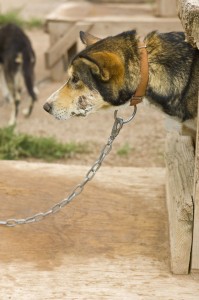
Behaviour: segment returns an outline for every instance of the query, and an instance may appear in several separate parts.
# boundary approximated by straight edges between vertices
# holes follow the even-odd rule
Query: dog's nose
[[[46,102],[43,106],[44,110],[46,110],[49,114],[52,108],[52,105],[50,103]]]

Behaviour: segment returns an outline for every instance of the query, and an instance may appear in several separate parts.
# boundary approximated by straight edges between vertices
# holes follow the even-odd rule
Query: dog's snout
[[[46,102],[43,106],[44,110],[46,110],[49,114],[52,108],[52,104],[51,104],[48,102]]]

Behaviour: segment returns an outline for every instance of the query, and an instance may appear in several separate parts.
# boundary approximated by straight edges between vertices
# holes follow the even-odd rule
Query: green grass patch
[[[37,137],[25,134],[20,133],[16,134],[14,131],[14,127],[6,127],[0,129],[0,159],[8,160],[29,159],[33,158],[37,159],[41,159],[46,161],[50,161],[62,159],[66,159],[76,154],[83,154],[89,152],[87,144],[84,144],[72,142],[63,144],[58,142],[55,138],[51,137]]]
[[[42,20],[35,17],[30,18],[29,20],[25,20],[25,19],[20,16],[21,9],[14,9],[16,10],[11,10],[4,13],[0,13],[0,26],[5,25],[9,23],[13,23],[17,25],[22,28],[32,29],[35,28],[40,28],[43,26],[43,22]]]
[[[26,21],[24,26],[29,29],[35,28],[39,28],[38,29],[42,27],[43,25],[43,21],[40,19],[33,17],[28,21]]]
[[[117,154],[120,156],[128,156],[132,150],[132,148],[128,145],[130,144],[126,143],[124,145],[117,150]]]

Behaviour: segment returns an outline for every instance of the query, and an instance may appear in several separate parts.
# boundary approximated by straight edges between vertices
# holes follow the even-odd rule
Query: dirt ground
[[[113,122],[113,111],[98,112],[85,118],[76,118],[65,121],[58,121],[46,113],[42,108],[43,104],[50,94],[56,90],[63,83],[49,81],[49,73],[45,68],[44,57],[44,53],[49,46],[49,36],[42,30],[32,30],[27,33],[31,40],[37,56],[36,75],[36,80],[38,84],[39,94],[39,99],[31,116],[28,120],[20,112],[16,128],[17,131],[39,136],[53,136],[62,142],[69,142],[73,141],[77,142],[88,143],[90,153],[75,155],[66,161],[67,164],[91,164],[96,160],[102,148],[106,142],[110,134]],[[142,104],[138,106],[138,111],[134,120],[130,123],[124,126],[120,134],[115,141],[112,151],[106,161],[106,165],[139,167],[164,166],[164,148],[165,132],[164,125],[165,116],[152,108],[145,106]],[[7,125],[9,119],[10,109],[9,105],[4,103],[0,108],[0,126],[2,127]],[[127,108],[120,113],[122,117],[127,118],[132,114],[132,108]],[[118,154],[118,150],[124,150],[124,155]],[[25,98],[21,106],[25,106]],[[48,12],[45,8],[44,13]],[[54,5],[54,1],[50,4]]]

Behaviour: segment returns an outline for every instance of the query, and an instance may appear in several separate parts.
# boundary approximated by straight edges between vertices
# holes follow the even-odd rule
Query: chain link
[[[3,225],[9,227],[15,227],[16,225],[27,224],[37,222],[42,220],[46,217],[52,214],[54,214],[61,210],[61,209],[67,205],[84,190],[85,185],[90,181],[91,181],[101,166],[103,161],[105,158],[110,152],[112,148],[112,144],[115,139],[119,133],[123,126],[123,125],[128,123],[133,119],[136,114],[137,110],[137,106],[134,106],[134,110],[130,118],[126,120],[121,119],[123,118],[117,117],[117,109],[114,113],[114,119],[115,119],[111,132],[111,134],[106,144],[101,151],[99,157],[92,166],[87,173],[81,183],[76,186],[69,195],[69,196],[53,206],[52,208],[45,212],[41,212],[34,215],[30,217],[24,218],[26,219],[8,219],[4,221],[0,221],[0,225]]]

